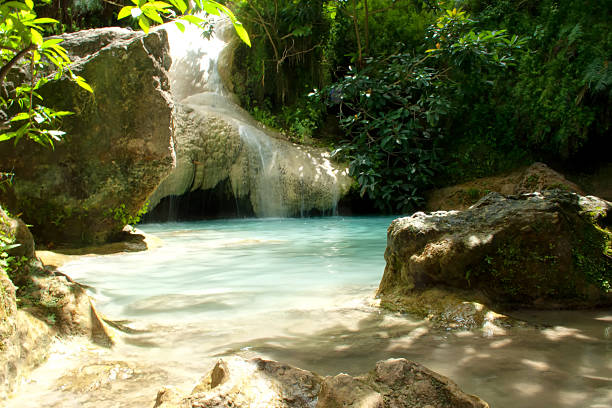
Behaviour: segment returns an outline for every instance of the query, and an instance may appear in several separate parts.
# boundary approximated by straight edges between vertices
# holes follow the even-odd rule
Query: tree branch
[[[25,57],[26,54],[36,49],[37,45],[36,44],[32,44],[20,51],[9,61],[5,65],[0,68],[0,85],[3,83],[5,78],[8,73],[21,59]]]
[[[265,21],[259,12],[259,10],[255,7],[252,4],[249,0],[247,0],[248,5],[254,10],[258,17],[260,21],[259,22],[264,29],[273,49],[276,60],[280,59],[279,58],[279,54],[275,43],[268,29],[267,25]]]

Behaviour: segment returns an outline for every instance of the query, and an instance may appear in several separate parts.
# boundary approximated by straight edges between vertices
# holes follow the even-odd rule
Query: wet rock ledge
[[[19,379],[28,375],[29,371],[44,361],[47,357],[50,344],[56,336],[87,336],[94,342],[104,346],[111,346],[112,340],[84,289],[69,278],[44,266],[35,254],[33,236],[21,219],[10,217],[0,206],[0,388],[0,402],[15,390],[15,385]]]
[[[247,361],[237,356],[218,360],[215,366],[201,381],[188,396],[180,396],[174,389],[164,388],[159,391],[154,408],[218,408],[227,407],[242,408],[255,407],[278,408],[400,408],[489,408],[488,404],[479,398],[462,392],[456,384],[447,378],[428,369],[419,364],[403,359],[392,359],[378,362],[372,372],[356,377],[345,374],[339,374],[333,377],[321,377],[314,373],[277,362],[255,358]]]

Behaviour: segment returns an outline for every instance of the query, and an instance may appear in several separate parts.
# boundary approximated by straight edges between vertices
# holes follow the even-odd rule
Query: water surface
[[[508,330],[503,336],[485,331],[457,332],[434,330],[426,322],[379,310],[373,296],[383,273],[386,230],[392,217],[329,217],[305,219],[253,219],[143,225],[142,229],[163,239],[164,245],[146,252],[86,257],[62,266],[62,271],[89,287],[99,309],[111,319],[128,320],[130,326],[143,332],[117,335],[117,347],[106,351],[78,341],[68,345],[57,344],[57,354],[33,376],[18,398],[9,402],[15,407],[129,407],[152,406],[156,392],[162,385],[174,385],[186,391],[213,365],[216,358],[226,355],[261,356],[282,361],[326,375],[363,373],[371,369],[376,361],[392,357],[406,357],[454,379],[465,391],[479,395],[494,407],[612,407],[612,311],[564,312],[523,312],[516,315],[537,323],[537,327]],[[80,388],[72,384],[87,376],[91,364],[113,365],[113,372]]]

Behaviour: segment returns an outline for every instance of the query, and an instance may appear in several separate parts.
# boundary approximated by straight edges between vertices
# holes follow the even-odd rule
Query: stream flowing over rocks
[[[166,198],[159,213],[167,219],[173,200],[185,194],[201,193],[217,204],[211,209],[195,205],[198,219],[224,215],[287,216],[332,212],[340,198],[348,191],[351,181],[345,166],[333,164],[327,150],[290,143],[279,134],[267,130],[236,104],[223,79],[231,66],[233,29],[230,23],[218,21],[219,34],[206,41],[193,26],[182,33],[173,25],[156,28],[148,34],[117,28],[94,29],[62,35],[63,43],[73,61],[72,71],[87,79],[94,91],[93,95],[66,79],[48,84],[41,91],[49,107],[75,112],[62,121],[67,138],[51,149],[26,141],[0,144],[0,167],[14,173],[12,186],[0,192],[0,198],[12,212],[18,213],[33,226],[33,232],[39,243],[51,246],[99,244],[120,238],[124,226],[146,203],[150,210]]]
[[[150,208],[154,207],[165,198],[163,213],[158,213],[162,219],[172,212],[172,199],[189,193],[212,191],[210,200],[235,209],[229,215],[254,215],[260,217],[306,215],[313,211],[321,213],[332,210],[343,195],[348,191],[351,182],[346,167],[333,164],[327,150],[290,143],[277,133],[268,130],[237,105],[227,80],[232,63],[232,53],[237,41],[232,25],[223,20],[216,22],[216,33],[210,40],[203,39],[198,29],[188,26],[184,34],[171,24],[167,27],[173,64],[169,71],[171,93],[175,102],[174,121],[177,165],[150,198]],[[201,217],[214,216],[205,210],[197,215]],[[227,211],[217,207],[215,211]]]

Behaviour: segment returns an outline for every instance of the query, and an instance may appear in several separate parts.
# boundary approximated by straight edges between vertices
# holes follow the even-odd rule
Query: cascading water
[[[267,130],[236,104],[228,80],[231,65],[233,28],[229,22],[222,20],[216,22],[216,33],[209,39],[203,38],[200,31],[194,27],[188,27],[183,34],[174,25],[167,28],[173,64],[169,71],[172,96],[176,103],[175,126],[177,166],[149,200],[152,208],[165,197],[180,196],[188,192],[211,190],[221,183],[228,183],[235,200],[249,200],[254,215],[261,217],[281,217],[306,214],[311,211],[322,213],[335,208],[339,199],[348,190],[351,181],[345,168],[336,166],[329,161],[329,152],[319,149],[296,145],[285,140],[279,135]]]

